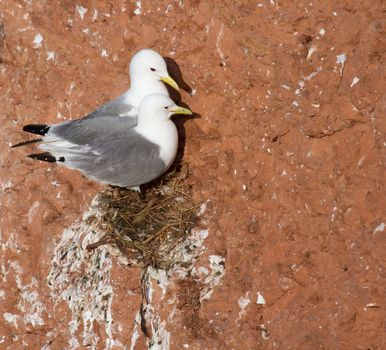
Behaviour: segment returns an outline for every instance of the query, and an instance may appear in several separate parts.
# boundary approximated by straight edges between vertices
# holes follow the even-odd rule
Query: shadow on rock
[[[166,61],[168,71],[170,75],[177,83],[180,88],[184,90],[190,95],[192,96],[193,91],[191,87],[187,84],[183,78],[180,68],[176,62],[175,61],[175,60],[169,57],[164,57],[165,63]],[[167,86],[170,96],[176,103],[180,103],[181,101],[181,94],[177,91],[171,87]]]

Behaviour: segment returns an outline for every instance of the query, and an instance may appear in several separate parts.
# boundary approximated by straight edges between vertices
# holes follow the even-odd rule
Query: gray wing
[[[123,95],[103,105],[93,112],[83,118],[58,124],[52,125],[49,130],[48,135],[57,137],[78,145],[84,145],[88,144],[97,138],[104,134],[108,134],[117,132],[123,129],[131,129],[137,125],[136,109],[134,106],[126,104]]]
[[[118,98],[108,102],[101,106],[93,112],[92,112],[83,119],[92,119],[102,117],[100,116],[107,117],[105,116],[114,117],[118,116],[121,117],[136,117],[135,112],[136,108],[132,105],[128,104],[126,101],[125,94],[121,94]]]
[[[157,144],[152,143],[137,133],[134,129],[129,129],[100,137],[89,144],[87,149],[77,150],[67,150],[63,155],[65,159],[64,164],[69,167],[77,169],[84,173],[89,178],[102,182],[124,187],[131,187],[138,186],[153,180],[162,174],[167,169],[164,163],[159,157],[159,148]]]

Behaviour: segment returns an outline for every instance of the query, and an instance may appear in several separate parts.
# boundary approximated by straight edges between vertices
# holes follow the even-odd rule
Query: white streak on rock
[[[217,255],[209,255],[209,259],[211,271],[207,277],[205,278],[204,283],[205,287],[201,290],[200,295],[200,301],[208,300],[211,296],[215,287],[219,285],[221,280],[225,273],[225,258],[221,256]]]
[[[135,318],[134,327],[132,336],[131,341],[130,350],[135,350],[135,346],[137,341],[139,337],[138,325],[140,325],[141,319],[140,312],[138,311]]]
[[[106,249],[97,249],[92,252],[87,251],[86,246],[98,240],[103,234],[87,223],[88,218],[100,215],[97,209],[91,208],[84,216],[82,221],[63,231],[61,239],[56,248],[51,263],[51,269],[48,276],[48,284],[51,289],[51,298],[59,303],[61,299],[66,301],[72,313],[72,318],[68,326],[71,336],[69,348],[74,349],[78,347],[80,342],[84,345],[89,344],[92,350],[101,346],[99,337],[95,330],[94,324],[97,323],[104,328],[107,337],[105,346],[107,350],[113,348],[115,344],[112,332],[112,316],[111,309],[113,290],[110,284],[110,272],[112,265],[112,261]],[[92,204],[96,206],[96,199]],[[80,328],[84,330],[80,334]]]
[[[309,60],[314,52],[317,50],[315,46],[311,46],[307,54],[306,60]]]
[[[207,209],[207,203],[203,202],[205,203],[202,203],[197,214],[197,216],[202,216],[205,212]]]
[[[344,54],[337,55],[336,58],[336,62],[340,67],[340,74],[342,75],[345,64],[345,62],[347,58],[347,57],[346,53],[342,53]]]
[[[304,83],[307,81],[309,81],[314,77],[321,71],[322,71],[322,66],[318,66],[320,67],[317,67],[316,71],[315,71],[311,73],[307,76],[305,76],[299,80],[298,84],[299,86],[295,91],[295,95],[300,95],[303,91],[304,88],[306,84]]]
[[[41,47],[41,44],[43,40],[43,36],[39,33],[37,33],[34,38],[33,45],[34,43],[34,49],[37,49]]]
[[[66,93],[69,95],[71,95],[73,91],[76,86],[76,83],[75,82],[71,82],[67,89],[66,88]]]
[[[78,5],[76,5],[76,9],[81,19],[82,20],[83,20],[86,13],[87,13],[88,9],[83,7],[84,6]]]
[[[223,32],[224,24],[222,23],[221,27],[217,36],[216,43],[216,49],[219,56],[221,60],[224,67],[226,66],[225,56],[224,55],[222,51],[220,46],[222,37],[223,36]]]
[[[311,73],[307,76],[306,75],[303,79],[305,80],[303,81],[308,81],[310,80],[318,74],[322,69],[322,67],[317,67],[317,70]]]
[[[169,4],[168,4],[166,8],[165,13],[166,14],[172,10],[173,9],[173,5]]]
[[[36,279],[33,278],[31,283],[23,286],[20,280],[20,285],[18,286],[21,291],[21,296],[17,308],[24,314],[22,315],[24,324],[30,324],[34,327],[41,326],[45,324],[43,316],[46,310],[45,306],[43,304],[39,299],[39,295],[36,289],[38,289],[39,285]]]
[[[28,222],[30,224],[31,224],[35,216],[35,213],[38,208],[39,208],[40,204],[40,202],[39,201],[35,201],[31,206],[27,214]]]
[[[356,76],[353,78],[351,85],[350,83],[350,87],[352,87],[358,83],[360,79]]]
[[[205,229],[201,230],[191,230],[190,235],[176,247],[173,260],[180,262],[175,267],[167,272],[150,267],[144,272],[146,280],[145,287],[146,299],[150,302],[145,305],[145,312],[144,316],[148,329],[151,330],[151,335],[148,341],[148,348],[152,350],[166,350],[170,348],[170,334],[166,327],[168,322],[173,322],[173,317],[176,310],[177,303],[173,300],[168,299],[165,301],[176,306],[169,312],[167,319],[162,319],[156,310],[161,309],[159,302],[166,296],[167,288],[176,280],[183,279],[189,277],[195,262],[204,251],[203,244],[208,235],[208,230]],[[221,264],[223,257],[211,256],[210,259],[212,272],[206,278],[208,284],[205,289],[206,293],[209,288],[213,288],[214,284],[223,276],[218,271],[217,264]],[[138,324],[141,322],[136,320]],[[154,302],[158,303],[153,305]]]
[[[169,350],[170,348],[170,334],[166,329],[166,321],[164,321],[160,322],[160,320],[159,316],[155,317],[158,318],[158,322],[154,323],[152,323],[152,336],[148,343],[148,349],[151,350]],[[156,327],[154,328],[155,323]]]
[[[136,1],[135,0],[136,9],[135,7],[134,14],[136,15],[140,15],[142,12],[142,5],[140,0]]]
[[[386,226],[385,223],[383,223],[379,224],[374,230],[373,233],[382,232],[383,232]]]
[[[257,298],[256,303],[259,305],[265,305],[266,303],[265,299],[264,298],[260,292],[257,292]]]
[[[55,52],[53,51],[48,51],[47,54],[47,61],[53,60],[54,62],[55,58]]]
[[[240,320],[243,315],[245,315],[245,310],[247,306],[251,303],[249,296],[249,292],[247,292],[245,296],[241,296],[238,300],[238,304],[241,310],[240,311],[238,316],[238,320]]]
[[[12,188],[14,185],[11,180],[6,181],[8,182],[2,183],[2,185],[1,186],[3,191],[6,191]]]
[[[16,329],[17,327],[17,319],[19,316],[17,315],[6,312],[6,313],[3,314],[4,319],[10,324],[13,324]]]
[[[347,58],[347,56],[344,52],[343,54],[337,55],[336,63],[342,65],[344,65]]]
[[[94,21],[96,20],[98,15],[98,11],[95,9],[93,9],[93,10],[92,22],[96,22]]]
[[[165,270],[160,269],[156,269],[152,267],[149,267],[148,272],[148,273],[151,278],[156,280],[158,285],[162,290],[162,295],[161,299],[165,296],[167,289],[168,284],[169,286],[169,279],[167,274]]]

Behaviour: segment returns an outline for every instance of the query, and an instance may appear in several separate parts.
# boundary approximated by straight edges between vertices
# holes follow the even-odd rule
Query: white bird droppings
[[[63,331],[70,332],[69,349],[78,348],[80,343],[90,344],[90,348],[100,347],[106,349],[114,348],[112,313],[112,307],[113,289],[110,283],[110,274],[112,263],[110,254],[105,250],[97,250],[90,252],[83,248],[87,245],[100,239],[102,233],[88,224],[88,218],[100,215],[96,208],[98,201],[94,198],[90,210],[84,214],[82,221],[64,230],[60,240],[55,248],[51,262],[51,268],[47,277],[47,281],[51,291],[51,298],[59,302],[62,300],[68,304],[71,320],[63,327]],[[106,336],[104,347],[98,335],[95,330],[96,324],[99,324]]]
[[[309,60],[314,52],[316,51],[316,47],[315,46],[311,46],[308,52],[307,57],[306,59]]]
[[[336,58],[336,62],[340,67],[340,74],[342,77],[344,66],[345,66],[345,62],[347,58],[347,56],[344,52],[343,54],[337,55]]]
[[[140,15],[142,12],[142,5],[140,0],[135,2],[136,7],[134,11],[135,16],[136,15]]]
[[[18,316],[7,312],[3,314],[4,319],[9,323],[14,325],[15,328],[17,328],[17,318]]]
[[[266,303],[265,299],[264,298],[260,292],[257,292],[257,299],[256,303],[259,305],[265,305]]]
[[[80,5],[76,5],[76,9],[82,21],[84,17],[84,16],[87,12],[88,11],[86,7],[85,9],[84,7]]]
[[[219,285],[222,278],[225,273],[225,258],[221,256],[217,255],[209,255],[209,259],[211,271],[205,279],[204,284],[207,285],[203,289],[200,294],[200,300],[208,300],[211,296],[215,287]]]
[[[10,180],[6,182],[1,185],[2,190],[5,191],[6,191],[12,188],[15,185],[11,182],[13,181],[10,181]]]
[[[352,81],[350,85],[350,87],[352,87],[358,83],[360,79],[356,76],[355,76]]]
[[[241,310],[244,311],[245,308],[250,304],[250,300],[248,296],[248,294],[247,292],[247,296],[243,296],[238,299],[238,304]]]
[[[201,216],[206,212],[207,208],[207,203],[203,202],[205,203],[202,203],[198,211],[197,216]]]
[[[219,56],[222,62],[222,64],[225,68],[226,65],[225,56],[222,51],[220,46],[223,35],[224,24],[222,23],[221,27],[217,36],[216,43],[216,49]]]
[[[379,224],[374,230],[373,233],[382,232],[383,232],[386,226],[385,223],[383,223]]]
[[[54,60],[55,58],[55,52],[53,51],[48,51],[47,54],[47,61]]]
[[[34,43],[34,48],[37,49],[41,47],[41,44],[43,40],[43,36],[39,33],[37,33],[34,38],[33,45]]]
[[[336,58],[336,63],[340,65],[344,66],[345,62],[347,58],[347,56],[344,52],[343,54],[337,55]]]

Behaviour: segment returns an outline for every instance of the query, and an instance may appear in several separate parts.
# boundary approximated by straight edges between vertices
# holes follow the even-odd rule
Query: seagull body
[[[178,136],[176,128],[170,117],[174,114],[193,114],[190,110],[178,106],[167,96],[160,94],[150,94],[143,99],[139,106],[137,125],[133,127],[130,118],[121,118],[104,116],[96,118],[91,116],[70,122],[51,125],[27,125],[22,130],[41,135],[39,147],[44,153],[28,155],[31,158],[51,162],[56,162],[69,168],[81,171],[86,177],[102,183],[123,187],[134,188],[155,179],[166,171],[174,161],[178,146]]]

